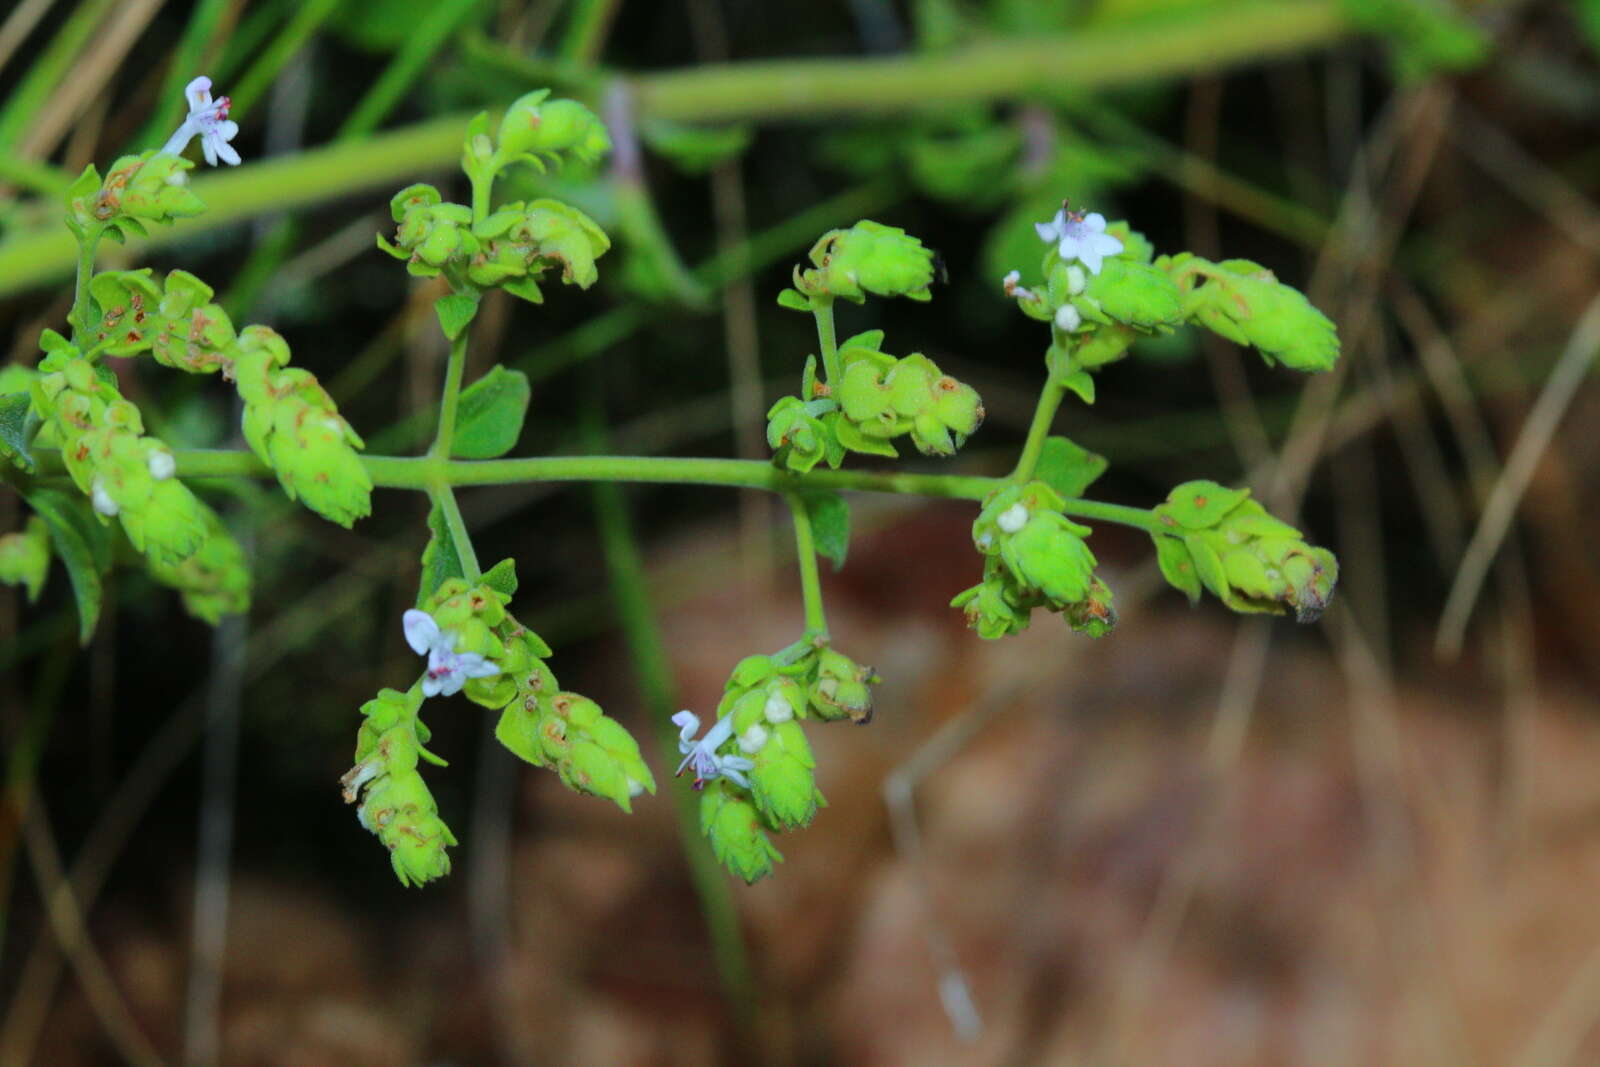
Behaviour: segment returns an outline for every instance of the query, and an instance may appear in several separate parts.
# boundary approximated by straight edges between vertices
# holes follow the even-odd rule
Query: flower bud
[[[762,819],[754,804],[724,778],[718,778],[708,783],[700,797],[700,819],[702,831],[708,839],[718,862],[737,876],[751,884],[771,872],[774,860],[781,862],[783,858],[764,831]]]

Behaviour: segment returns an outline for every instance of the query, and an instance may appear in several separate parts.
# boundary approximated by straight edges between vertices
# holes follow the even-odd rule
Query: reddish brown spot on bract
[[[1193,500],[1194,506],[1202,509],[1207,506],[1208,498],[1202,495],[1196,495]]]

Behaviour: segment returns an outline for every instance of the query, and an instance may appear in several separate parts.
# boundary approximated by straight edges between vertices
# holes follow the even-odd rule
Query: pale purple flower
[[[1094,275],[1100,272],[1103,258],[1123,252],[1124,245],[1119,238],[1105,233],[1106,223],[1104,216],[1098,213],[1088,214],[1069,212],[1064,205],[1048,223],[1035,223],[1036,232],[1043,241],[1056,243],[1058,254],[1063,262],[1078,260]]]
[[[442,630],[428,613],[412,608],[404,613],[403,626],[407,642],[414,651],[428,658],[427,672],[421,684],[424,696],[453,695],[461,690],[468,679],[490,677],[500,674],[499,666],[477,653],[453,651],[457,635]]]
[[[692,766],[695,774],[695,788],[703,788],[704,782],[722,776],[742,787],[749,788],[749,783],[742,772],[752,770],[755,764],[749,759],[736,755],[718,755],[716,750],[733,735],[733,723],[731,714],[720,718],[697,743],[693,739],[700,726],[700,718],[690,710],[683,710],[673,715],[671,721],[680,728],[679,748],[685,757],[675,773],[681,775],[686,768]]]
[[[239,154],[229,143],[238,133],[238,125],[227,117],[231,104],[230,97],[223,96],[213,100],[211,96],[211,79],[202,75],[192,80],[184,91],[189,104],[189,111],[183,122],[160,150],[163,154],[180,155],[195,135],[201,136],[203,154],[208,164],[216,166],[219,158],[231,165],[239,165],[241,161]]]

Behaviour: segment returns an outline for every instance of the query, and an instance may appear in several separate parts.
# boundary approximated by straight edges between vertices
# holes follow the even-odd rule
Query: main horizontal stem
[[[801,490],[834,490],[883,493],[948,499],[979,500],[1009,480],[983,476],[816,469],[804,474],[782,470],[765,461],[711,458],[612,456],[564,456],[477,460],[444,460],[434,457],[367,456],[360,457],[375,487],[424,490],[441,483],[457,487],[521,484],[536,482],[617,482],[723,486],[786,492]],[[273,472],[250,452],[242,450],[175,450],[176,474],[182,478],[273,477]],[[1066,505],[1067,514],[1154,530],[1157,522],[1148,510],[1075,498]],[[34,449],[38,473],[45,476],[65,475],[65,467],[57,449]]]

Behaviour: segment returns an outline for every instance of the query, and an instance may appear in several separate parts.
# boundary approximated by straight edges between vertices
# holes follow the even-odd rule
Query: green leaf
[[[87,646],[93,635],[101,608],[103,593],[101,575],[110,569],[112,531],[98,522],[82,497],[51,489],[34,489],[24,494],[29,506],[44,519],[49,528],[56,553],[66,567],[75,598],[80,621],[80,644]]]
[[[515,594],[518,584],[515,572],[515,563],[513,559],[508,558],[499,562],[483,574],[483,582],[493,589],[509,596]]]
[[[517,443],[531,395],[529,380],[524,373],[496,365],[489,373],[462,392],[459,402],[457,425],[452,445],[452,457],[466,459],[491,459],[503,455]]]
[[[28,445],[28,416],[31,409],[31,398],[28,392],[0,396],[0,453],[12,453],[20,458],[25,469],[32,470],[33,462]]]
[[[1066,498],[1080,497],[1087,489],[1108,468],[1108,462],[1104,457],[1086,450],[1063,436],[1051,436],[1046,440],[1035,471],[1035,476]]]
[[[454,292],[437,299],[435,306],[442,330],[449,339],[454,341],[475,317],[479,301],[478,294],[470,292]]]
[[[1080,369],[1071,371],[1057,378],[1057,384],[1075,394],[1087,404],[1093,405],[1095,398],[1095,382],[1088,372]]]
[[[849,542],[850,518],[848,505],[840,493],[831,491],[811,491],[800,493],[801,498],[811,522],[816,551],[832,562],[835,570],[842,568],[846,558]]]
[[[813,309],[809,298],[792,288],[785,288],[778,295],[777,302],[781,307],[802,312],[809,312]]]
[[[430,538],[421,556],[421,574],[416,606],[420,607],[448,579],[465,576],[458,551],[441,509],[435,504],[431,509],[428,518]]]

